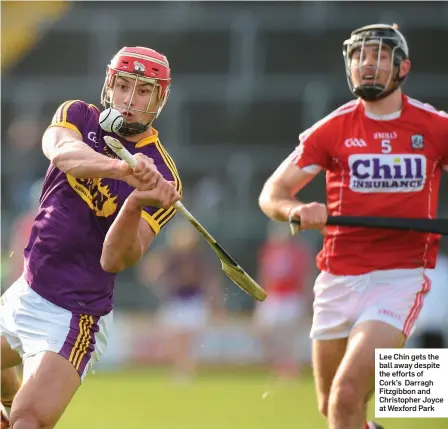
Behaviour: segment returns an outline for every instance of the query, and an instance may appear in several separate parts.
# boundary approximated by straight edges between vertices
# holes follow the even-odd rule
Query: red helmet
[[[127,109],[129,111],[137,111],[154,114],[154,118],[147,124],[139,123],[125,123],[120,130],[120,134],[127,135],[137,134],[145,131],[158,116],[163,108],[169,96],[171,81],[171,72],[167,58],[163,55],[152,49],[144,47],[123,47],[113,58],[107,68],[106,77],[101,96],[101,103],[105,108],[114,107],[119,107]],[[130,108],[131,103],[127,106],[113,106],[113,94],[115,90],[116,80],[117,76],[129,77],[135,80],[132,98],[138,83],[142,81],[153,84],[153,90],[149,101],[146,110],[139,110]],[[150,107],[156,87],[158,88],[158,101],[154,111],[149,111]]]

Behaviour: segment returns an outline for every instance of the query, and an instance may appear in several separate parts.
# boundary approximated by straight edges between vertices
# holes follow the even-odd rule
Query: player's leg
[[[277,356],[275,342],[275,327],[278,323],[278,298],[275,296],[263,303],[257,303],[253,315],[255,328],[261,347],[263,361],[267,364],[271,371],[275,371],[276,367],[275,366]]]
[[[191,351],[191,337],[187,329],[183,325],[183,312],[179,303],[176,299],[173,299],[164,305],[159,311],[158,316],[159,322],[162,326],[165,334],[164,342],[170,367],[173,372],[174,381],[179,381],[188,379],[194,371],[194,362]]]
[[[13,429],[50,429],[54,427],[73,397],[80,384],[80,376],[73,364],[58,353],[46,351],[24,359],[24,375],[23,384],[14,400],[11,412],[10,421]]]
[[[12,348],[4,335],[2,335],[1,338],[1,368],[3,374],[3,370],[14,367],[21,364],[22,360],[18,352]],[[2,334],[6,333],[5,332],[2,326]]]
[[[49,336],[55,340],[42,346],[42,338],[26,334],[24,341],[24,365],[23,384],[15,398],[11,412],[11,422],[13,429],[50,429],[54,427],[62,415],[80,385],[81,381],[87,372],[103,353],[106,346],[108,334],[108,328],[112,322],[112,313],[100,318],[86,315],[75,315],[40,298],[41,302],[40,309],[46,318],[42,321],[39,314],[34,315],[34,329],[45,326],[46,330],[44,336]],[[22,327],[25,332],[27,328],[26,321],[22,321]],[[53,350],[35,351],[42,347]]]
[[[347,279],[341,276],[336,276],[323,271],[317,278],[314,286],[313,321],[310,335],[313,341],[312,348],[312,362],[319,410],[323,416],[327,418],[330,393],[334,377],[346,351],[347,342],[352,324],[350,318],[352,297],[354,284],[360,281],[359,279]]]
[[[12,402],[21,385],[16,366],[22,363],[22,361],[18,352],[12,349],[5,337],[1,336],[1,378],[0,382],[1,390],[1,411],[4,416],[3,419],[9,419]]]
[[[312,360],[314,377],[319,411],[324,417],[328,417],[328,412],[330,393],[334,377],[346,351],[347,342],[347,338],[339,338],[341,339],[319,340],[313,340],[312,355]]]
[[[0,322],[1,344],[1,369],[11,368],[21,364],[23,351],[22,345],[18,335],[15,315],[20,304],[20,297],[22,293],[23,283],[22,277],[12,284],[0,298]]]
[[[329,424],[331,429],[361,429],[365,423],[366,417],[366,405],[374,387],[375,348],[401,348],[404,344],[405,338],[401,330],[380,321],[366,321],[356,326],[350,335],[346,352],[334,379],[329,400]]]
[[[301,366],[309,357],[309,339],[308,335],[309,325],[308,321],[305,316],[304,304],[302,303],[298,294],[292,293],[292,294],[279,296],[274,294],[270,295],[270,300],[263,303],[258,303],[254,312],[254,324],[262,348],[263,360],[268,363],[274,373],[281,378],[289,378],[297,376],[300,372]],[[305,345],[304,336],[308,344]],[[298,349],[299,353],[295,353]]]
[[[197,364],[194,347],[199,332],[208,322],[209,312],[204,301],[200,298],[181,299],[176,297],[172,299],[162,307],[159,313],[159,321],[163,326],[167,334],[167,350],[174,374],[175,381],[182,381],[189,380],[195,375]]]
[[[277,302],[273,312],[271,321],[272,325],[270,330],[272,349],[274,361],[274,369],[277,376],[281,379],[290,379],[298,376],[309,351],[309,339],[308,335],[309,329],[304,322],[304,310],[298,294],[291,294],[286,296],[277,298]],[[303,333],[307,338],[308,344],[304,344],[303,339]]]
[[[289,321],[287,328],[287,332],[289,332],[290,355],[291,363],[294,365],[292,369],[292,374],[299,378],[304,368],[310,364],[312,352],[312,341],[309,336],[309,333],[311,324],[310,313],[307,309],[307,302],[303,297],[298,296],[294,306],[295,308],[293,315]]]
[[[17,369],[13,367],[9,368],[2,369],[1,374],[1,412],[3,415],[3,419],[5,422],[2,426],[7,427],[6,423],[8,422],[10,417],[12,404],[15,397],[20,387],[21,383],[20,379],[17,372]]]
[[[108,326],[111,322],[112,314],[100,318],[82,314],[74,314],[67,310],[53,304],[34,292],[24,280],[16,287],[19,299],[12,303],[14,308],[14,329],[21,343],[24,368],[22,385],[13,402],[11,412],[11,424],[14,429],[50,429],[56,424],[78,388],[83,377],[94,360],[102,354],[106,342]]]
[[[372,394],[374,385],[375,348],[400,348],[404,346],[406,339],[411,333],[423,303],[423,299],[430,288],[430,281],[424,277],[422,270],[390,270],[371,274],[371,284],[367,289],[365,299],[366,305],[364,311],[360,315],[350,335],[346,353],[335,377],[330,394],[329,421],[331,429],[361,429],[365,421],[366,405]]]
[[[17,287],[16,283],[9,288],[1,298],[0,303],[0,319],[1,345],[1,400],[0,405],[1,425],[1,429],[9,428],[9,419],[13,400],[20,387],[20,379],[18,376],[16,366],[21,364],[22,360],[20,355],[23,351],[21,343],[16,333],[14,313],[15,304],[17,303],[20,292]]]
[[[193,329],[182,328],[180,327],[177,329],[173,328],[171,331],[172,336],[171,339],[172,352],[171,356],[175,379],[178,381],[185,381],[191,379],[194,375],[196,371],[196,361],[193,349],[193,342],[195,337]]]
[[[299,372],[299,366],[296,361],[295,353],[298,336],[298,327],[297,325],[286,322],[284,323],[280,323],[274,327],[272,332],[274,336],[273,340],[275,356],[275,360],[274,367],[276,375],[283,380],[290,379],[298,376]]]

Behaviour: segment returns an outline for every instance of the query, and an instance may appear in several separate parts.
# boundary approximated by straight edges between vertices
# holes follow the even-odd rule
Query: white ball
[[[118,110],[111,108],[109,108],[100,113],[99,120],[100,125],[103,130],[107,132],[117,132],[122,126],[124,121],[123,118]]]

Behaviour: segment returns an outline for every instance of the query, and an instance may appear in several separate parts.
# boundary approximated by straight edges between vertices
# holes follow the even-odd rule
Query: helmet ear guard
[[[128,112],[141,112],[145,114],[153,114],[152,119],[146,124],[142,122],[129,123],[125,121],[119,131],[120,134],[124,136],[136,135],[145,132],[152,124],[152,123],[160,114],[167,101],[171,83],[171,72],[167,58],[163,55],[152,49],[141,47],[124,47],[113,57],[106,70],[106,76],[101,96],[101,104],[106,108],[112,107],[119,108]],[[116,88],[118,77],[122,77],[132,81],[133,85],[131,100],[128,106],[122,106],[116,105],[113,101],[113,95]],[[145,110],[131,108],[132,103],[138,82],[150,83],[153,87],[151,95]],[[156,93],[157,87],[157,104],[151,107],[153,97]]]
[[[343,54],[345,61],[347,81],[350,91],[356,96],[368,101],[373,101],[381,99],[389,95],[401,86],[404,82],[407,76],[399,77],[400,72],[399,68],[402,61],[409,59],[409,49],[406,40],[396,24],[392,25],[382,24],[374,24],[357,29],[352,32],[350,39],[345,40],[343,44]],[[353,52],[361,46],[361,51],[368,43],[374,43],[379,44],[381,49],[383,45],[390,48],[392,54],[390,75],[386,86],[379,83],[354,85],[351,75],[351,60]],[[394,77],[394,67],[399,67]],[[391,81],[395,83],[388,89],[387,89]],[[377,64],[377,72],[379,66]]]

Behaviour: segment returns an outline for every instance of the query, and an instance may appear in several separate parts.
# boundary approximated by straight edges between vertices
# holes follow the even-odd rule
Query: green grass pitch
[[[325,421],[318,415],[313,383],[311,377],[306,377],[299,381],[278,382],[267,376],[259,373],[249,373],[211,372],[201,373],[196,380],[190,383],[174,383],[166,372],[152,370],[139,369],[118,372],[90,374],[78,392],[59,423],[56,429],[112,429],[116,428],[137,429],[326,429]],[[386,429],[448,429],[448,419],[380,419]],[[373,401],[369,416],[373,417]]]

